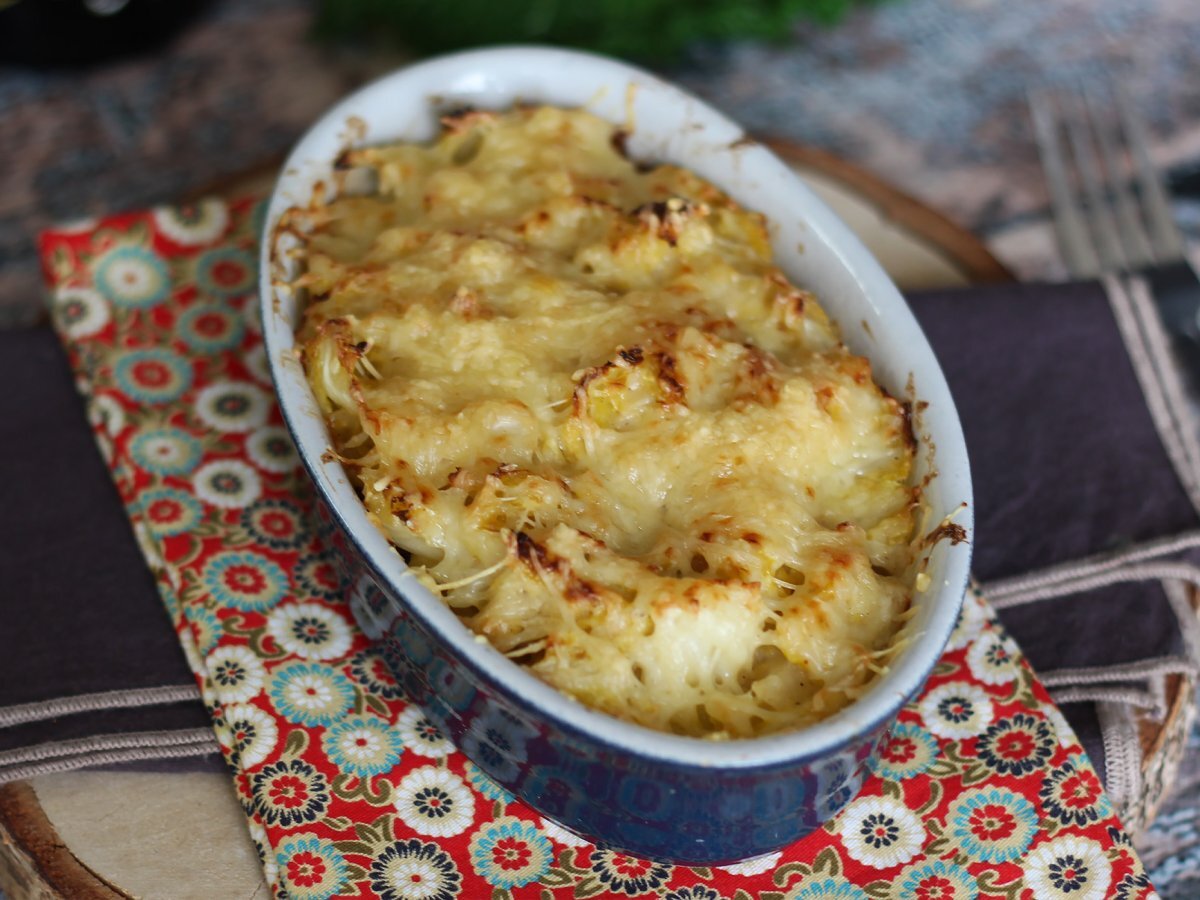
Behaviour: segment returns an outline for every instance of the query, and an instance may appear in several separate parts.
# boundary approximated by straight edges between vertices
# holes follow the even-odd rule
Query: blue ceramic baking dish
[[[352,605],[362,625],[378,643],[410,696],[464,753],[499,783],[542,813],[595,842],[639,855],[680,863],[724,863],[772,851],[813,830],[843,807],[860,788],[869,758],[900,708],[918,691],[944,649],[967,584],[971,542],[930,541],[903,652],[863,698],[816,726],[758,739],[711,741],[658,733],[588,709],[551,688],[477,638],[412,573],[368,518],[344,470],[326,453],[331,443],[293,348],[303,298],[291,286],[298,273],[294,237],[276,226],[285,212],[335,188],[335,160],[348,145],[433,138],[440,113],[451,107],[505,108],[519,101],[585,108],[627,130],[630,155],[687,166],[769,220],[776,260],[794,281],[816,292],[852,350],[870,357],[876,379],[892,393],[917,405],[918,470],[932,526],[951,516],[968,536],[972,531],[970,474],[961,429],[942,373],[923,335],[894,285],[851,232],[786,166],[721,114],[653,75],[603,57],[548,48],[513,47],[476,51],[431,60],[391,74],[351,95],[317,122],[291,153],[271,199],[261,259],[261,300],[265,341],[283,413],[323,505],[322,521],[353,585]]]

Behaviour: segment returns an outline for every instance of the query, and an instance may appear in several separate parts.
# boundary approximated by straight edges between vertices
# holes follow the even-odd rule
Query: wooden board
[[[0,887],[14,899],[66,896],[72,898],[169,898],[173,900],[268,897],[268,891],[228,774],[220,773],[165,774],[116,770],[64,773],[0,787]],[[766,143],[790,163],[822,198],[851,226],[902,289],[909,290],[1011,281],[1012,275],[979,240],[945,217],[866,172],[824,152],[785,141],[768,139]],[[1171,712],[1163,723],[1145,723],[1142,740],[1151,765],[1172,764],[1154,756],[1183,743],[1169,738],[1185,722],[1192,695],[1192,685],[1179,684],[1170,700]],[[207,194],[230,196],[268,191],[280,162],[272,161],[258,169],[195,192],[190,199]]]

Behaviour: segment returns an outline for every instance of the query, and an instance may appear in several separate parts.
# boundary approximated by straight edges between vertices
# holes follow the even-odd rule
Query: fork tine
[[[1030,94],[1028,99],[1040,156],[1053,206],[1055,227],[1063,257],[1071,273],[1077,277],[1092,277],[1099,274],[1100,266],[1073,193],[1049,100],[1044,94]]]
[[[1097,142],[1103,167],[1107,175],[1107,183],[1113,196],[1118,235],[1128,266],[1133,269],[1140,269],[1153,263],[1153,256],[1146,231],[1138,215],[1136,202],[1121,166],[1122,154],[1114,137],[1113,130],[1105,121],[1101,110],[1112,107],[1112,103],[1102,106],[1095,90],[1086,87],[1083,92],[1084,102]]]
[[[1112,212],[1104,194],[1102,178],[1090,132],[1095,126],[1089,126],[1086,107],[1077,97],[1072,97],[1067,104],[1066,117],[1067,132],[1075,160],[1077,169],[1087,200],[1088,221],[1095,237],[1101,265],[1105,271],[1126,268],[1126,258],[1119,240]]]
[[[1116,104],[1125,135],[1125,141],[1130,149],[1137,173],[1139,188],[1149,227],[1151,247],[1155,260],[1159,262],[1177,261],[1184,258],[1184,243],[1174,220],[1164,186],[1150,157],[1146,142],[1146,129],[1135,112],[1133,105],[1124,88],[1118,84],[1116,92]]]

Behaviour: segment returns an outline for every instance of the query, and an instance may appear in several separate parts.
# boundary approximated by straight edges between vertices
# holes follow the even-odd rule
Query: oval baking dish
[[[548,48],[499,48],[438,58],[391,74],[350,96],[316,123],[290,155],[270,201],[262,250],[261,295],[264,336],[282,411],[321,500],[322,523],[354,586],[351,603],[365,630],[376,639],[411,699],[484,771],[534,808],[599,843],[643,856],[684,863],[728,862],[774,850],[816,828],[853,798],[863,780],[868,758],[898,711],[918,690],[940,656],[955,620],[967,582],[972,524],[970,478],[963,437],[947,386],[927,342],[895,287],[855,237],[781,162],[721,114],[654,76],[610,59]],[[718,741],[681,737],[649,730],[588,709],[545,684],[471,633],[439,598],[422,586],[371,521],[340,463],[329,454],[330,439],[293,347],[302,301],[290,284],[298,273],[295,236],[278,226],[286,211],[345,188],[336,162],[348,146],[433,139],[441,113],[466,106],[502,110],[516,102],[584,108],[624,129],[631,158],[685,166],[768,218],[775,260],[794,282],[816,294],[853,352],[870,358],[875,378],[889,392],[914,404],[918,479],[923,480],[929,539],[905,637],[907,646],[862,698],[815,726],[760,738]],[[952,516],[955,528],[934,528]]]

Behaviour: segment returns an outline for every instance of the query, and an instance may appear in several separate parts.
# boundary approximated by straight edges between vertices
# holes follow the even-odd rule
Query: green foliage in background
[[[530,42],[574,46],[642,60],[672,61],[691,43],[702,40],[741,38],[782,39],[800,19],[832,25],[854,6],[878,2],[874,0],[524,0],[320,0],[316,29],[319,36],[334,38],[388,37],[404,48],[419,53],[433,53],[488,44]]]

